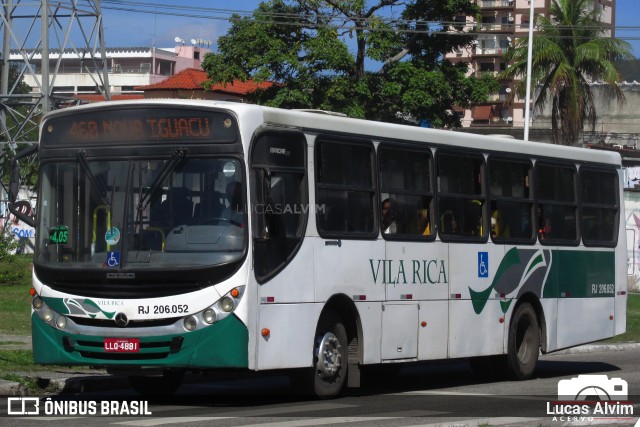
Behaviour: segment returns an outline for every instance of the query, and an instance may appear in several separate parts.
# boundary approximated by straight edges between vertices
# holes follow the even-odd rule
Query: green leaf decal
[[[115,314],[115,312],[107,312],[101,309],[96,303],[89,299],[86,299],[82,302],[85,304],[93,307],[97,309],[98,311],[103,313],[108,319],[112,319]],[[94,317],[96,313],[95,312]]]
[[[539,253],[531,263],[528,270],[525,272],[525,276],[527,275],[533,270],[541,263],[544,263],[544,258],[542,253]]]
[[[476,314],[480,314],[484,308],[493,289],[493,284],[483,291],[475,291],[469,287],[470,294],[473,307]]]
[[[509,308],[511,303],[512,303],[513,299],[509,299],[508,301],[500,301],[500,303],[503,314],[506,314]]]

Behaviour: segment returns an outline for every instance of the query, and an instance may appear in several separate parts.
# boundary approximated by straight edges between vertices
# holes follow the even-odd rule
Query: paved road
[[[272,426],[289,427],[321,425],[372,426],[468,426],[489,425],[564,426],[566,421],[554,420],[546,414],[547,402],[556,401],[558,380],[573,378],[580,374],[600,374],[623,379],[628,383],[631,403],[640,401],[640,348],[630,348],[624,351],[594,352],[544,356],[540,362],[536,379],[524,382],[503,381],[482,383],[472,376],[465,361],[427,363],[404,367],[396,378],[377,382],[339,399],[320,401],[293,394],[285,376],[205,378],[191,376],[175,397],[148,403],[149,415],[112,417],[79,416],[71,417],[8,418],[0,416],[0,425],[42,426],[44,421],[56,426],[130,425],[145,426],[165,425],[204,426]],[[80,401],[89,406],[93,401],[99,414],[103,402],[140,401],[140,397],[127,387],[107,391],[54,396],[53,400],[63,407]],[[632,408],[635,416],[611,416],[599,424],[634,425],[640,413],[640,405]],[[0,414],[6,414],[6,402],[0,402]],[[580,422],[569,425],[585,425]]]

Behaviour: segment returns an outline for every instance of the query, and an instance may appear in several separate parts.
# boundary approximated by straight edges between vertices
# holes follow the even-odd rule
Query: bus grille
[[[166,326],[173,324],[181,318],[176,317],[171,318],[166,318],[147,320],[130,320],[125,328],[132,328]],[[70,318],[77,324],[79,325],[95,327],[108,327],[112,328],[116,325],[114,320],[77,317]]]

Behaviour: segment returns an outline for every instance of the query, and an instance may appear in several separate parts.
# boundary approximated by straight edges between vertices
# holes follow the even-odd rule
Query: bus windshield
[[[50,267],[92,269],[157,269],[181,267],[208,267],[236,261],[243,256],[246,246],[244,189],[241,162],[233,157],[193,158],[182,151],[176,151],[173,155],[163,158],[132,160],[89,159],[80,152],[74,160],[43,163],[42,167],[38,214],[41,236],[38,240],[34,259],[37,264]]]

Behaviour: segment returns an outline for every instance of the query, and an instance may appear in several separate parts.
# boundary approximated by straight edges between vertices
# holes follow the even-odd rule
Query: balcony
[[[515,32],[516,25],[512,23],[480,23],[478,26],[478,31],[482,33],[482,32],[495,33],[511,33]]]
[[[504,103],[507,99],[507,94],[505,93],[501,93],[499,94],[492,94],[488,96],[488,102],[497,103]]]
[[[502,107],[495,105],[478,105],[472,108],[472,118],[471,127],[512,127],[512,120],[508,120],[511,118],[504,115],[508,112],[506,111],[503,112]]]
[[[479,0],[477,3],[482,10],[508,9],[514,9],[515,4],[514,0]]]
[[[475,51],[474,49],[473,56],[475,57],[484,56],[482,57],[497,56],[502,56],[506,49],[493,47],[491,48],[484,48],[476,46]]]

